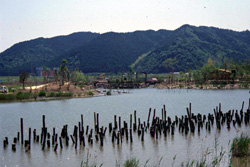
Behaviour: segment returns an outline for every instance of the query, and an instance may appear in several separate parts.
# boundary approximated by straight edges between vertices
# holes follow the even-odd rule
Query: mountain
[[[60,59],[67,59],[69,63],[68,66],[72,69],[79,66],[79,69],[85,73],[98,72],[125,72],[129,70],[129,65],[133,63],[140,55],[153,49],[160,44],[160,42],[164,39],[169,35],[171,31],[161,30],[157,31],[150,30],[146,31],[138,31],[131,33],[116,33],[112,32],[103,34],[86,44],[79,48],[66,53],[61,56]],[[62,62],[58,62],[57,66],[58,65]]]
[[[74,33],[70,35],[51,38],[40,38],[16,44],[0,54],[0,75],[18,75],[23,71],[29,72],[34,71],[35,67],[45,66],[52,67],[59,67],[63,58],[68,59],[68,68],[72,70],[77,67],[85,73],[96,72],[126,72],[131,67],[136,71],[152,73],[158,73],[176,71],[186,71],[189,69],[196,69],[201,67],[207,62],[208,58],[212,59],[214,64],[219,65],[226,61],[232,59],[237,62],[243,62],[250,59],[250,31],[239,32],[211,27],[202,26],[198,27],[188,25],[184,25],[174,31],[162,30],[155,31],[151,30],[145,31],[138,31],[126,33],[120,33],[110,32],[102,34],[87,32]]]
[[[183,26],[174,31],[162,44],[143,56],[139,57],[137,61],[130,66],[136,71],[142,71],[150,73],[159,73],[175,71],[188,71],[188,69],[197,69],[203,66],[207,62],[208,58],[211,58],[215,64],[219,65],[224,63],[224,61],[228,61],[232,59],[237,62],[243,62],[250,59],[250,31],[236,32],[231,30],[227,30],[211,27],[203,27],[205,26],[198,27],[187,25],[183,25]]]
[[[59,36],[51,38],[39,38],[24,42],[18,43],[14,45],[0,54],[0,75],[19,75],[23,71],[31,72],[31,67],[34,72],[35,67],[46,66],[50,64],[52,60],[53,60],[60,55],[68,51],[79,47],[99,36],[100,34],[96,33],[86,32],[79,32],[75,33],[65,36]]]

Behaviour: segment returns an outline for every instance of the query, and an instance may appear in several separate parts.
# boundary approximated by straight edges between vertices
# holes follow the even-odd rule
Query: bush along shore
[[[92,88],[91,86],[87,86],[84,88],[77,87],[71,84],[66,84],[63,86],[58,86],[60,85],[53,83],[49,83],[51,84],[48,84],[36,87],[27,87],[24,89],[15,89],[9,88],[9,93],[6,94],[2,93],[0,95],[0,101],[25,101],[42,100],[46,100],[62,98],[81,97],[89,97],[94,96],[100,94],[97,90]]]
[[[21,92],[19,92],[15,94],[0,94],[0,100],[5,101],[18,100],[16,101],[29,100],[40,100],[48,98],[65,97],[73,97],[73,93],[69,92],[55,92],[57,93],[51,92],[47,93],[43,91],[41,91],[38,93]]]
[[[105,148],[104,144],[122,145],[128,143],[133,144],[134,137],[139,137],[139,142],[144,142],[145,140],[144,136],[149,135],[154,141],[158,140],[162,137],[167,137],[167,135],[173,136],[177,133],[184,135],[199,133],[203,130],[210,134],[212,128],[215,128],[220,131],[225,125],[229,131],[231,128],[235,128],[243,126],[248,127],[250,124],[250,100],[247,108],[244,112],[244,101],[240,110],[230,110],[224,113],[221,108],[221,104],[214,109],[214,113],[210,113],[207,115],[192,113],[191,102],[186,109],[187,115],[176,116],[173,118],[167,117],[166,108],[164,104],[161,112],[161,116],[156,116],[156,110],[149,109],[146,121],[138,118],[135,109],[134,114],[130,114],[130,121],[128,122],[122,120],[120,116],[114,115],[114,119],[107,126],[99,124],[99,113],[94,112],[94,117],[93,126],[88,126],[90,125],[83,126],[83,114],[81,114],[80,121],[75,124],[73,128],[73,134],[68,133],[69,128],[67,124],[60,130],[56,132],[56,127],[46,127],[45,116],[43,114],[41,131],[33,129],[33,143],[41,143],[41,147],[44,152],[45,149],[51,149],[56,153],[59,148],[62,151],[64,147],[69,147],[69,145],[73,145],[77,149],[87,148],[89,146],[98,145]],[[20,130],[14,138],[11,147],[12,151],[14,152],[22,147],[24,152],[29,152],[32,148],[32,129],[30,126],[27,131],[23,129],[24,120],[20,117]],[[234,140],[232,146],[233,156],[249,157],[249,137],[245,137],[243,135]],[[224,155],[223,149],[220,154],[211,161],[206,159],[197,160],[188,162],[184,162],[185,166],[202,166],[198,164],[212,164],[210,166],[216,166],[217,163],[220,162]],[[5,137],[3,144],[4,149],[8,149],[9,138]],[[53,132],[48,131],[48,129],[53,129]],[[40,93],[44,96],[44,92]],[[28,131],[28,135],[24,133]],[[209,151],[208,149],[207,156]]]

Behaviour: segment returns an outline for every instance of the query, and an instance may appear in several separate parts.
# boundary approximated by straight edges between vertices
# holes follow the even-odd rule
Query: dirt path
[[[49,82],[48,84],[36,85],[38,86],[25,87],[26,90],[34,89],[38,89],[42,88],[47,85],[49,85]]]

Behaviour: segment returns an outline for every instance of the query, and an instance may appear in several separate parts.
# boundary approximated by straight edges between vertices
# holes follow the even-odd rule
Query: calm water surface
[[[145,134],[144,142],[141,142],[137,134],[133,134],[134,141],[132,144],[124,139],[122,144],[118,145],[111,142],[111,137],[107,131],[104,141],[104,146],[100,148],[100,143],[95,143],[95,139],[93,146],[88,144],[85,137],[86,146],[75,149],[73,145],[65,146],[61,151],[60,147],[55,154],[52,148],[42,151],[39,143],[32,143],[31,147],[31,151],[26,153],[23,147],[18,143],[16,152],[11,152],[11,144],[18,131],[20,131],[20,118],[24,118],[24,139],[28,140],[28,128],[37,129],[37,134],[41,133],[40,129],[42,125],[42,115],[46,115],[46,125],[51,134],[54,126],[57,133],[61,132],[63,125],[68,124],[68,130],[69,134],[73,134],[73,128],[80,120],[82,113],[84,117],[84,128],[88,125],[93,128],[94,111],[99,113],[100,125],[108,127],[108,123],[113,122],[113,115],[121,116],[122,121],[129,121],[129,117],[136,109],[137,115],[142,121],[146,121],[149,108],[156,109],[158,116],[161,116],[161,108],[166,104],[167,115],[174,119],[175,115],[180,116],[186,114],[186,108],[192,102],[192,112],[196,114],[200,113],[204,114],[213,113],[213,109],[221,103],[222,105],[222,111],[241,109],[242,102],[245,101],[245,110],[248,105],[250,95],[248,90],[188,90],[184,89],[166,90],[161,90],[150,88],[144,89],[128,90],[132,93],[127,94],[89,98],[82,98],[61,100],[34,102],[24,102],[0,103],[0,166],[20,166],[24,167],[29,166],[80,166],[82,160],[86,161],[88,149],[91,154],[90,161],[96,161],[98,164],[103,163],[104,167],[115,166],[116,161],[122,162],[127,159],[133,157],[138,157],[142,165],[149,159],[149,164],[156,164],[162,157],[161,166],[180,166],[181,162],[185,162],[195,159],[200,159],[208,148],[212,155],[218,154],[223,146],[223,150],[228,151],[229,147],[228,144],[235,136],[239,136],[241,132],[250,134],[250,126],[232,127],[229,132],[225,125],[220,132],[214,128],[208,134],[204,128],[198,136],[197,129],[195,134],[182,135],[176,128],[174,136],[169,135],[165,138],[162,134],[157,141],[151,138],[149,132]],[[9,137],[9,144],[5,150],[3,148],[3,141],[6,136]],[[223,161],[226,164],[228,160],[226,157]],[[176,160],[172,160],[176,155]],[[215,145],[215,138],[217,142]]]

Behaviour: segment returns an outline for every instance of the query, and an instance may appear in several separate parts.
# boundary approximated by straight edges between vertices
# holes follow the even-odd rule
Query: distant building
[[[146,82],[149,83],[156,83],[158,81],[156,77],[152,76],[154,77],[148,77]]]
[[[210,79],[212,80],[216,80],[214,79],[220,80],[231,79],[231,72],[227,70],[223,69],[220,69],[216,70],[210,73]]]
[[[52,71],[49,67],[46,72],[43,67],[36,67],[36,75],[39,76],[44,76],[42,77],[48,76],[49,77],[53,77],[54,75],[55,70],[59,71],[59,68],[58,67],[54,67],[51,69],[53,69]]]
[[[173,75],[179,75],[181,73],[179,72],[173,72]]]
[[[166,83],[173,82],[173,77],[171,76],[167,77],[161,77],[161,80],[164,82],[168,82]]]

